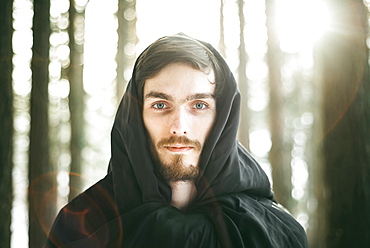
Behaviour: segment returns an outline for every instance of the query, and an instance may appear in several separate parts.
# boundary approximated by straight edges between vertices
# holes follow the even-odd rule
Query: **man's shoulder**
[[[232,211],[243,217],[250,216],[259,220],[263,222],[275,221],[279,221],[283,223],[287,223],[292,224],[301,228],[300,224],[293,217],[288,210],[274,200],[245,192],[239,192],[241,193],[236,193],[224,195],[218,198],[218,202],[225,213]]]
[[[96,183],[76,197],[61,209],[52,227],[46,247],[52,247],[61,246],[64,244],[68,244],[78,240],[81,240],[91,235],[111,220],[114,219],[117,214],[114,210],[115,206],[111,181],[108,174],[105,178]]]
[[[233,226],[237,229],[230,233],[239,233],[245,243],[252,242],[250,238],[254,237],[254,242],[258,240],[258,245],[262,247],[271,247],[270,245],[275,243],[281,245],[277,247],[307,247],[307,240],[305,230],[285,208],[278,204],[272,199],[251,194],[247,192],[241,192],[225,195],[218,197],[218,203],[224,215],[228,216],[229,226]]]
[[[73,199],[59,211],[65,215],[71,216],[68,218],[79,218],[83,215],[86,222],[91,222],[92,220],[97,223],[91,223],[92,225],[97,227],[114,218],[118,215],[116,204],[114,198],[111,176],[109,173],[108,175],[99,181],[88,188]]]
[[[64,208],[70,209],[72,208],[77,210],[79,209],[83,209],[87,207],[105,207],[114,203],[113,190],[111,176],[109,173],[104,178],[97,182],[81,193],[69,202]]]

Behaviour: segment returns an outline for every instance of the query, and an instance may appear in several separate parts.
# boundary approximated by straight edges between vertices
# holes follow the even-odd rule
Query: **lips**
[[[182,145],[178,144],[180,145],[175,145],[165,146],[163,147],[172,152],[185,152],[189,151],[193,149],[193,147],[185,145]]]
[[[158,142],[156,146],[158,150],[161,149],[165,148],[169,150],[170,151],[179,152],[183,152],[188,151],[193,149],[200,152],[202,148],[201,143],[197,140],[192,140],[185,136],[170,136],[172,137],[162,139]]]

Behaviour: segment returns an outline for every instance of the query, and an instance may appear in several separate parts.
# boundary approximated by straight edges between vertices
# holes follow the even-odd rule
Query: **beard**
[[[196,165],[184,165],[183,160],[183,155],[174,155],[173,161],[174,162],[165,164],[163,161],[158,161],[157,164],[157,169],[165,181],[189,181],[194,180],[199,176],[200,172],[199,167]]]
[[[171,138],[165,139],[160,140],[156,146],[151,142],[150,146],[150,150],[153,158],[155,162],[155,168],[157,173],[167,182],[172,181],[189,181],[194,180],[200,176],[200,170],[197,164],[184,164],[184,154],[176,154],[167,156],[166,159],[160,157],[155,147],[158,149],[163,149],[164,146],[179,143],[186,145],[191,145],[200,155],[201,147],[199,141],[193,141],[189,139],[185,136],[181,136],[177,137],[173,135]]]

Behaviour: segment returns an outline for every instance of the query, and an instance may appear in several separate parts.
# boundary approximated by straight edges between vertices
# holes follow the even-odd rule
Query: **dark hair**
[[[145,50],[138,59],[135,72],[135,79],[137,86],[140,100],[142,100],[145,81],[157,75],[163,68],[172,63],[184,63],[196,69],[208,74],[212,70],[214,71],[216,82],[210,82],[216,84],[214,93],[216,97],[220,91],[220,85],[223,80],[223,73],[221,68],[217,59],[210,49],[200,42],[182,34],[164,37],[156,41]]]

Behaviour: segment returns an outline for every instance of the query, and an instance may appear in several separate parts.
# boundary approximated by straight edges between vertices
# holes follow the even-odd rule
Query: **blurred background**
[[[369,0],[155,0],[1,0],[0,11],[0,247],[42,247],[58,210],[71,199],[106,175],[110,154],[110,133],[117,107],[131,74],[136,57],[150,44],[160,37],[181,32],[209,43],[218,49],[227,61],[237,80],[242,96],[242,108],[239,139],[260,163],[272,182],[276,200],[286,207],[305,229],[308,235],[310,247],[370,247],[370,91],[369,68]]]

